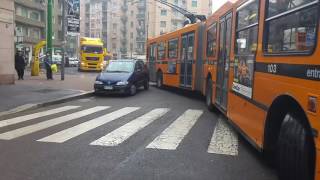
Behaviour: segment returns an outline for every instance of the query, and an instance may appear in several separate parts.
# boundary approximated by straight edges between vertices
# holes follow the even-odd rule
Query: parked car
[[[53,54],[52,57],[52,63],[55,64],[60,65],[62,60],[62,56],[59,54],[55,55],[57,54]]]
[[[132,96],[136,94],[138,88],[142,87],[146,90],[150,89],[149,88],[149,77],[147,68],[141,60],[126,59],[124,60],[110,60],[108,65],[96,78],[94,85],[94,90],[96,94],[112,92],[113,93],[120,93],[132,95]]]
[[[77,57],[70,57],[69,60],[69,66],[74,67],[76,67],[78,65],[79,61]]]

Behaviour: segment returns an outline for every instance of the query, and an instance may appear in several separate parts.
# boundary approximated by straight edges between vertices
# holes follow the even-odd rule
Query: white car
[[[77,57],[70,57],[69,60],[69,65],[72,67],[76,67],[78,65],[79,61]]]

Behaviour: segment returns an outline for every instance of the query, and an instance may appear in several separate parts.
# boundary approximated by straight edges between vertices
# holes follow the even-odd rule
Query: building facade
[[[147,24],[148,30],[148,37],[155,37],[166,33],[171,32],[183,27],[183,24],[186,19],[186,17],[182,14],[176,10],[172,8],[155,1],[149,1],[148,6],[148,26]],[[212,14],[212,0],[167,0],[167,2],[182,8],[192,13],[199,15],[203,15],[208,16]]]
[[[81,11],[81,36],[100,38],[104,40],[106,49],[113,54],[115,58],[134,57],[145,54],[146,28],[146,0],[138,0],[134,1],[122,0],[86,0],[81,2],[83,11]]]
[[[15,75],[14,66],[14,0],[1,0],[0,7],[0,40],[1,38],[0,45],[0,78],[0,85],[5,84],[13,84],[14,82],[14,73]]]
[[[14,0],[15,12],[15,46],[16,50],[22,51],[28,62],[31,62],[32,58],[32,53],[34,45],[40,41],[46,39],[46,18],[47,7],[46,0]],[[53,34],[53,38],[54,54],[60,54],[63,36],[62,25],[63,21],[62,14],[63,0],[53,0]]]
[[[15,46],[16,50],[22,51],[29,62],[30,62],[32,58],[32,54],[33,46],[41,40],[45,38],[46,34],[46,5],[40,0],[14,0],[15,12]]]

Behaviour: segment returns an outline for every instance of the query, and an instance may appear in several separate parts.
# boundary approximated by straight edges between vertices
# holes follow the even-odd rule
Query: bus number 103
[[[275,64],[271,64],[267,65],[267,66],[269,74],[270,73],[276,74],[277,72],[277,65]]]

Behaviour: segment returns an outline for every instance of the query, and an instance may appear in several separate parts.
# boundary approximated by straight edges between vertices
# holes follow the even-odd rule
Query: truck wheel
[[[212,97],[212,87],[213,89],[212,85],[213,87],[212,83],[213,84],[211,79],[212,78],[208,79],[206,87],[206,105],[209,110],[213,110]]]
[[[301,124],[299,117],[293,113],[288,113],[285,118],[280,130],[277,147],[277,164],[279,179],[301,180],[314,180],[315,155],[315,149],[312,136],[305,126]]]

